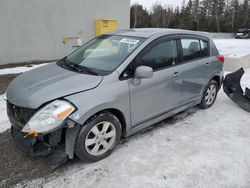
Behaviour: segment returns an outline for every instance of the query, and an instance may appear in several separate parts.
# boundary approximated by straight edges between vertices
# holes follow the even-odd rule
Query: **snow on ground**
[[[90,164],[81,163],[73,164],[71,168],[60,174],[46,178],[37,179],[30,182],[26,182],[25,186],[30,187],[83,187],[87,188],[96,187],[94,188],[103,187],[107,188],[112,187],[136,188],[143,187],[171,187],[179,188],[208,187],[215,188],[230,187],[234,188],[243,187],[250,187],[250,118],[250,114],[236,106],[221,90],[214,106],[207,110],[202,110],[197,108],[193,108],[177,116],[177,122],[173,124],[168,124],[162,125],[140,134],[130,137],[122,144],[107,158],[101,161]],[[249,86],[250,68],[244,76],[242,82],[244,86]],[[185,115],[192,112],[191,115]]]
[[[24,72],[29,71],[31,70],[45,65],[49,63],[44,63],[42,64],[37,64],[29,66],[23,66],[19,67],[9,68],[0,69],[0,75],[11,74],[19,74]],[[8,119],[6,113],[6,108],[4,99],[3,95],[0,95],[0,133],[5,131],[10,128],[10,125],[6,122],[8,122]]]
[[[0,69],[0,75],[11,74],[19,74],[33,69],[36,68],[43,66],[49,63],[44,63],[42,64],[37,64],[28,66],[24,66],[18,67],[8,68]]]
[[[10,128],[9,120],[8,119],[6,109],[6,101],[4,101],[4,96],[2,95],[0,95],[0,133],[5,131]]]
[[[250,40],[248,39],[214,39],[214,41],[220,53],[226,56],[227,57],[235,58],[239,58],[250,54]]]
[[[129,138],[122,144],[107,158],[101,161],[90,164],[80,163],[74,164],[67,170],[60,174],[46,178],[42,178],[25,183],[25,186],[32,187],[102,187],[134,187],[172,187],[209,187],[213,188],[220,187],[250,187],[250,118],[250,114],[242,110],[229,99],[221,90],[214,106],[207,110],[201,110],[197,108],[193,108],[181,114],[176,116],[177,122],[173,124],[168,124],[162,125],[140,134],[137,134]],[[221,53],[228,56],[249,54],[250,44],[248,40],[221,39],[216,39],[215,42]],[[0,99],[0,132],[9,128],[9,123],[7,119],[5,103],[1,94]],[[250,86],[250,68],[243,77],[242,84],[243,87]],[[5,70],[5,74],[14,73],[15,71],[22,72],[28,69],[22,71],[18,68]],[[190,111],[192,115],[187,115]]]

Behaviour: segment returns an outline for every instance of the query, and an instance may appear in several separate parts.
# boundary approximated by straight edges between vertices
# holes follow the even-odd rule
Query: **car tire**
[[[114,149],[120,140],[122,131],[121,124],[118,118],[113,114],[107,111],[104,111],[94,116],[88,121],[86,123],[80,130],[77,137],[75,147],[75,153],[82,161],[89,162],[93,162],[98,161],[108,156]]]
[[[202,100],[199,106],[203,109],[207,109],[211,107],[214,103],[217,97],[218,89],[218,84],[215,80],[211,80],[206,87],[204,92],[203,95]]]

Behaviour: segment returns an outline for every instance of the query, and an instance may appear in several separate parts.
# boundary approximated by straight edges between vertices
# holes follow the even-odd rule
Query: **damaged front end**
[[[238,105],[243,109],[249,112],[250,112],[250,89],[248,88],[245,89],[245,93],[242,89],[241,86],[240,81],[244,73],[243,67],[237,71],[226,75],[223,85],[223,89],[224,91],[230,99]]]
[[[7,101],[7,113],[10,121],[12,125],[11,129],[11,133],[14,141],[18,149],[24,152],[30,156],[46,156],[48,159],[50,169],[55,169],[66,162],[68,158],[73,160],[74,154],[74,150],[75,140],[80,127],[77,123],[67,118],[68,114],[72,112],[59,106],[61,108],[56,108],[56,104],[54,103],[48,105],[38,110],[29,109],[16,106]],[[53,108],[53,116],[58,116],[58,119],[54,120],[48,115],[50,112],[49,108]]]

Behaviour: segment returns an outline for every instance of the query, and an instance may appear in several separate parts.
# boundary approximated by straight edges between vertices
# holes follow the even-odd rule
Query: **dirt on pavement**
[[[11,136],[10,130],[0,134],[0,187],[10,187],[22,182],[43,177],[48,177],[52,175],[56,177],[58,173],[63,171],[70,167],[72,163],[76,163],[80,162],[78,159],[72,160],[67,163],[59,168],[53,171],[50,169],[47,163],[48,162],[45,157],[31,157],[26,155],[18,150],[15,145],[13,140]]]
[[[0,154],[1,152],[0,164],[1,168],[0,173],[0,187],[9,187],[18,183],[26,179],[30,179],[37,178],[49,173],[47,169],[45,167],[45,160],[41,158],[34,158],[26,157],[23,153],[19,152],[18,151],[13,142],[10,131],[7,131],[1,134],[0,135]]]
[[[79,163],[83,163],[79,159],[75,158],[74,160],[69,160],[66,164],[55,170],[51,171],[48,167],[46,158],[42,157],[30,157],[19,151],[16,147],[13,140],[11,134],[9,130],[2,133],[0,133],[0,187],[12,187],[18,184],[22,187],[22,183],[25,187],[25,181],[33,180],[39,178],[48,178],[53,176],[53,178],[59,175],[63,171],[67,169],[72,168]],[[167,124],[170,125],[174,125],[176,122],[176,120],[182,119],[194,113],[193,109],[180,113],[182,115],[177,115],[167,119],[163,121],[156,126],[153,126],[143,130],[138,134],[144,134],[148,132],[153,128],[158,128]],[[13,75],[0,75],[0,94],[3,94],[9,84],[18,74]],[[125,139],[120,143],[123,144],[128,139]]]
[[[0,75],[0,95],[4,93],[8,86],[11,81],[19,75],[20,74],[10,74],[6,75]]]
[[[10,187],[15,185],[21,182],[42,177],[45,177],[54,174],[63,170],[69,166],[68,163],[60,168],[53,171],[51,171],[48,167],[46,158],[40,157],[30,157],[19,151],[16,147],[11,136],[10,130],[0,134],[0,187]],[[11,81],[20,74],[9,74],[7,75],[0,75],[0,95],[4,93],[8,86]],[[76,160],[70,162],[70,164],[75,162]]]

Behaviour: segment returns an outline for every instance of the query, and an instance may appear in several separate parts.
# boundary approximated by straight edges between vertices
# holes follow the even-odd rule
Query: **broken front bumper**
[[[24,135],[17,129],[12,126],[11,129],[11,133],[16,146],[19,150],[31,156],[34,156],[35,154],[35,152],[33,146],[34,146],[36,142],[36,138],[29,138],[31,137],[24,138]]]
[[[30,156],[46,156],[56,149],[57,145],[58,147],[61,140],[61,132],[63,131],[60,131],[53,135],[40,135],[36,137],[27,136],[22,133],[21,130],[18,129],[13,126],[11,128],[11,133],[16,146],[17,146],[18,149],[23,152]]]
[[[18,149],[19,149],[31,156],[36,156],[40,155],[45,156],[51,153],[59,148],[64,149],[64,153],[71,159],[73,158],[74,154],[74,147],[76,136],[80,127],[80,125],[69,119],[68,119],[62,124],[60,129],[47,134],[40,134],[34,137],[32,136],[28,136],[21,132],[22,129],[32,116],[36,113],[38,109],[30,109],[17,106],[7,101],[7,113],[12,126],[11,130],[13,138]]]
[[[41,134],[35,137],[31,136],[27,136],[14,126],[12,126],[11,131],[13,139],[18,149],[24,152],[30,156],[46,156],[55,151],[59,149],[66,154],[68,158],[73,159],[74,155],[74,148],[76,137],[80,127],[78,124],[75,124],[69,128],[68,124],[67,123],[63,126],[63,128],[57,130],[51,133],[43,135]]]
[[[13,126],[11,128],[11,133],[16,146],[19,150],[23,152],[32,157],[35,156],[42,156],[46,157],[48,163],[48,167],[52,170],[53,170],[59,167],[65,163],[66,163],[68,159],[73,159],[74,155],[74,147],[77,134],[80,127],[80,126],[76,125],[76,126],[69,128],[65,128],[59,129],[56,131],[52,133],[44,135],[39,135],[36,137],[26,136],[19,130]]]
[[[243,109],[249,112],[250,112],[250,89],[246,88],[244,93],[241,87],[240,81],[244,73],[243,67],[237,71],[226,75],[223,85],[223,89],[224,91],[230,99],[238,105]]]

